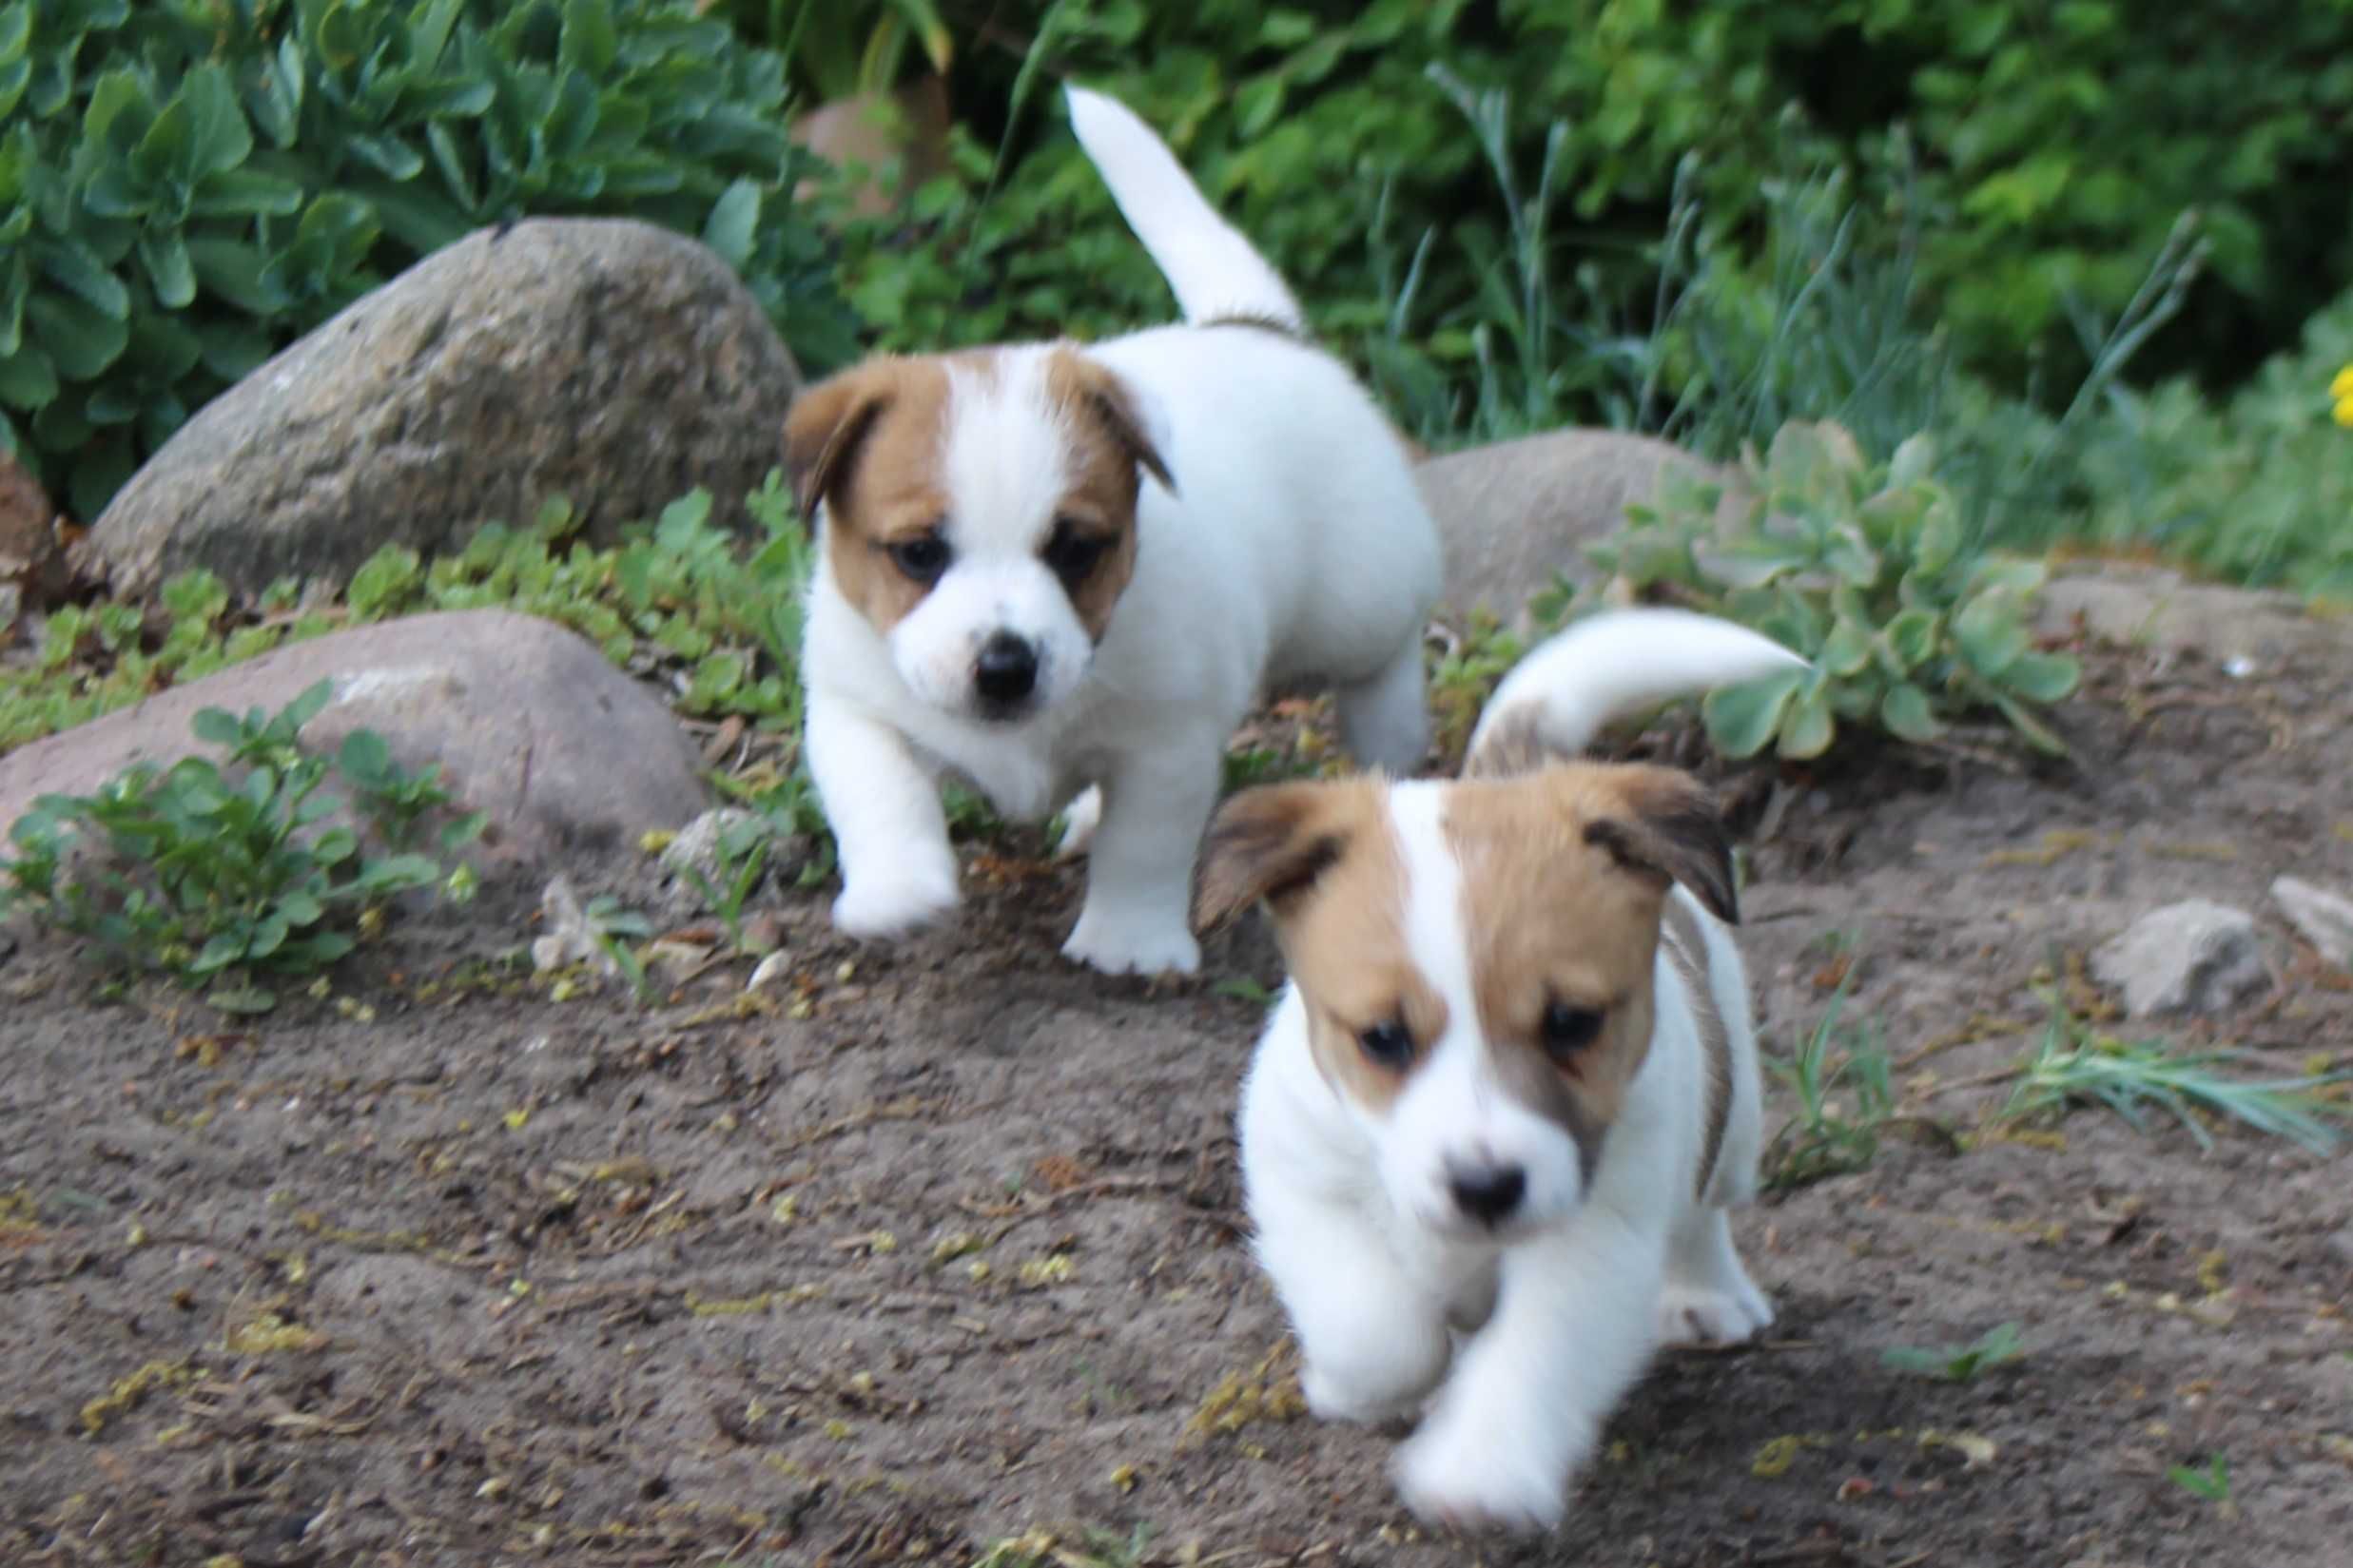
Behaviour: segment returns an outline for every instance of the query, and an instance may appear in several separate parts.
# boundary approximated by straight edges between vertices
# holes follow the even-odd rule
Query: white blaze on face
[[[1072,479],[1070,422],[1048,395],[1044,349],[1021,349],[951,368],[940,478],[950,508],[942,534],[954,554],[943,575],[889,634],[893,658],[903,680],[927,705],[952,712],[976,711],[975,668],[981,649],[993,636],[1011,636],[1028,645],[1038,660],[1033,708],[1050,708],[1080,685],[1094,646],[1062,584],[1039,557]]]
[[[1514,1096],[1498,1072],[1481,1022],[1467,921],[1479,919],[1478,889],[1468,889],[1444,824],[1445,785],[1419,782],[1395,785],[1389,793],[1389,809],[1403,861],[1407,950],[1423,978],[1445,1000],[1447,1026],[1405,1083],[1378,1132],[1382,1180],[1394,1207],[1416,1222],[1441,1233],[1474,1236],[1521,1231],[1556,1222],[1575,1210],[1584,1188],[1578,1142],[1558,1123]],[[1492,1229],[1465,1210],[1457,1185],[1495,1178],[1516,1169],[1526,1191],[1499,1227]]]

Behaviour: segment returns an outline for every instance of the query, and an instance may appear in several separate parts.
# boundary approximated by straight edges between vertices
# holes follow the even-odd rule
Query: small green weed
[[[2168,1478],[2188,1492],[2207,1501],[2224,1506],[2231,1504],[2231,1487],[2228,1463],[2225,1456],[2218,1453],[2209,1456],[2204,1467],[2173,1466],[2167,1471]]]
[[[766,867],[775,845],[776,824],[768,818],[756,816],[730,823],[719,835],[714,852],[723,885],[717,885],[697,866],[688,865],[685,873],[702,898],[706,906],[727,930],[732,950],[748,951],[743,917],[744,907]]]
[[[1792,423],[1776,435],[1766,460],[1746,460],[1753,495],[1745,516],[1727,538],[1717,531],[1721,489],[1682,475],[1663,485],[1657,505],[1628,507],[1629,527],[1621,536],[1589,551],[1598,566],[1634,592],[1669,598],[1757,629],[1809,658],[1813,667],[1711,692],[1702,709],[1711,739],[1728,755],[1746,758],[1773,744],[1785,759],[1818,758],[1830,748],[1842,723],[1883,730],[1906,741],[1934,741],[1955,719],[1996,713],[2037,748],[2061,753],[2064,744],[2043,724],[2041,709],[2073,692],[2080,669],[2072,656],[2034,649],[2027,610],[2047,571],[2039,562],[1975,552],[1969,549],[1958,503],[1934,476],[1935,444],[1921,436],[1903,442],[1890,463],[1870,463],[1851,436],[1838,425]]]
[[[1851,1029],[1839,1021],[1853,983],[1851,970],[1835,989],[1821,1016],[1800,1038],[1787,1062],[1772,1062],[1772,1071],[1799,1096],[1798,1112],[1772,1139],[1760,1162],[1768,1190],[1796,1190],[1818,1180],[1868,1168],[1877,1152],[1880,1131],[1896,1112],[1889,1059],[1876,1020]],[[1839,1096],[1852,1095],[1852,1111]]]
[[[2000,1324],[1971,1344],[1930,1348],[1918,1347],[1892,1347],[1882,1352],[1881,1361],[1889,1368],[1955,1383],[1968,1383],[1992,1368],[2022,1360],[2026,1353],[2017,1322]]]
[[[1215,994],[1234,998],[1257,1007],[1271,1006],[1275,995],[1259,982],[1245,977],[1237,977],[1219,981],[1212,988]]]
[[[272,716],[255,708],[242,718],[213,707],[196,715],[194,735],[225,752],[225,764],[192,755],[164,768],[140,764],[84,797],[49,794],[10,829],[15,857],[0,868],[0,911],[28,907],[37,920],[95,941],[117,967],[161,971],[190,986],[211,985],[215,1003],[238,1010],[264,1010],[277,999],[254,977],[301,978],[322,972],[352,950],[360,915],[396,895],[442,881],[442,863],[418,852],[364,859],[353,829],[317,826],[339,803],[321,789],[339,771],[390,831],[412,832],[424,815],[451,803],[433,777],[402,774],[373,734],[356,749],[359,775],[300,749],[299,733],[331,698],[332,684],[321,680]],[[479,830],[479,815],[458,818],[443,830],[441,847],[453,851]],[[454,892],[471,884],[454,876]]]
[[[2259,1079],[2233,1076],[2217,1069],[2245,1059],[2242,1053],[2226,1049],[2181,1053],[2160,1038],[2128,1042],[2073,1016],[2055,994],[2050,996],[2051,1016],[2040,1046],[2014,1072],[2013,1089],[1995,1119],[2003,1124],[2055,1116],[2077,1104],[2103,1104],[2138,1132],[2147,1132],[2146,1111],[2152,1106],[2172,1115],[2205,1150],[2214,1142],[2199,1113],[2226,1117],[2260,1133],[2284,1137],[2313,1153],[2325,1156],[2337,1148],[2341,1134],[2329,1118],[2343,1118],[2345,1110],[2318,1092],[2353,1077],[2353,1072]]]

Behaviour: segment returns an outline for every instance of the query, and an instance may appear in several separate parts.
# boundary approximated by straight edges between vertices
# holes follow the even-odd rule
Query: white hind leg
[[[1417,635],[1380,671],[1365,679],[1337,687],[1335,699],[1343,742],[1358,764],[1403,777],[1414,774],[1425,759],[1429,742],[1429,724],[1425,698],[1422,649]]]
[[[1732,1239],[1726,1209],[1709,1202],[1694,1206],[1682,1218],[1670,1249],[1658,1315],[1661,1340],[1664,1343],[1738,1344],[1774,1321],[1770,1301],[1748,1275]]]

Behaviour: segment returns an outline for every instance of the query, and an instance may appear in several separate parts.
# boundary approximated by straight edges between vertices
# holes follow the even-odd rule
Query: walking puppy
[[[1475,734],[1463,782],[1395,783],[1377,777],[1259,787],[1235,795],[1216,816],[1204,848],[1196,912],[1207,923],[1265,900],[1292,978],[1259,1043],[1240,1109],[1241,1164],[1257,1249],[1300,1342],[1307,1403],[1324,1419],[1370,1421],[1412,1410],[1437,1389],[1394,1471],[1406,1501],[1431,1521],[1546,1527],[1560,1520],[1571,1478],[1661,1340],[1742,1341],[1773,1316],[1733,1248],[1725,1210],[1753,1195],[1760,1137],[1759,1074],[1744,974],[1727,926],[1738,918],[1731,855],[1705,787],[1674,769],[1569,762],[1618,713],[1803,663],[1779,646],[1730,624],[1676,610],[1630,610],[1587,619],[1537,649],[1505,680]]]
[[[1186,321],[1089,346],[1059,341],[867,361],[805,391],[787,417],[786,457],[802,513],[820,528],[804,646],[808,764],[839,846],[846,887],[832,907],[836,927],[858,937],[893,937],[944,915],[958,902],[957,872],[936,787],[943,771],[966,777],[1006,816],[1039,820],[1066,805],[1092,843],[1085,904],[1063,952],[1107,972],[1196,969],[1186,902],[1201,831],[1218,797],[1224,745],[1264,686],[1315,677],[1335,684],[1344,742],[1364,764],[1406,771],[1426,750],[1420,637],[1441,584],[1440,545],[1397,436],[1339,362],[1305,344],[1301,310],[1273,269],[1211,208],[1160,139],[1112,99],[1072,87],[1072,126],[1132,227],[1173,285]]]

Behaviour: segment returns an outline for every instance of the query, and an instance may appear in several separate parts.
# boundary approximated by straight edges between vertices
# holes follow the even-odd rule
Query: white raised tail
[[[1281,277],[1237,230],[1215,210],[1159,136],[1127,107],[1105,95],[1073,86],[1065,90],[1073,130],[1131,227],[1173,288],[1186,321],[1196,324],[1221,318],[1251,318],[1303,336],[1306,323],[1298,303]]]
[[[1575,758],[1609,721],[1652,706],[1790,669],[1808,668],[1808,661],[1767,637],[1718,617],[1668,608],[1610,610],[1582,620],[1546,640],[1515,666],[1491,696],[1471,741],[1465,767],[1466,774],[1518,772],[1545,755]]]

